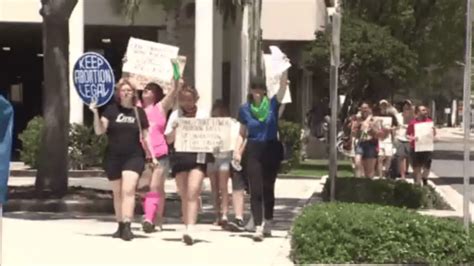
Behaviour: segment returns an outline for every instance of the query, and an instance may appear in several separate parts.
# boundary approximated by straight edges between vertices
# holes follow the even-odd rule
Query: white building
[[[209,106],[216,99],[221,98],[229,104],[234,112],[246,97],[247,89],[245,84],[248,77],[243,69],[248,62],[245,58],[247,29],[246,10],[237,12],[235,21],[229,20],[224,22],[221,14],[216,8],[213,0],[185,0],[180,15],[180,24],[178,30],[180,53],[188,58],[185,75],[188,82],[194,83],[200,94],[200,105]],[[21,132],[32,117],[41,114],[41,87],[43,77],[41,18],[39,14],[40,0],[0,0],[0,93],[8,96],[15,104],[16,121],[15,134]],[[110,62],[117,74],[120,74],[121,60],[130,36],[160,42],[166,40],[166,15],[161,6],[145,1],[137,14],[134,24],[130,26],[119,10],[119,0],[79,0],[70,20],[70,65],[81,54],[86,51],[97,51],[103,54]],[[325,0],[263,0],[262,15],[262,24],[264,48],[268,50],[268,45],[277,45],[291,58],[293,66],[290,75],[293,103],[287,107],[287,114],[294,120],[301,121],[302,116],[312,105],[312,90],[311,73],[307,73],[301,68],[302,48],[315,37],[315,32],[323,28],[326,16]],[[91,118],[89,112],[85,111],[71,85],[71,122],[82,122]]]

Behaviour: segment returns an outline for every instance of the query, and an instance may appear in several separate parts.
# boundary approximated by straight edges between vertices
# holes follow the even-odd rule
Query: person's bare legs
[[[364,171],[362,163],[362,156],[360,154],[356,154],[354,158],[354,162],[355,168],[354,166],[355,176],[358,177],[362,177],[364,173]]]
[[[371,158],[369,159],[363,159],[362,163],[364,168],[364,173],[365,177],[373,179],[373,178],[375,174],[375,169],[377,161],[377,159],[375,158]]]
[[[153,192],[158,193],[159,197],[158,206],[155,219],[155,224],[157,224],[159,228],[160,230],[162,225],[163,220],[163,216],[166,200],[166,196],[164,186],[165,188],[166,175],[164,171],[165,170],[162,166],[157,166],[154,170],[151,178],[150,185],[150,192]]]
[[[133,220],[135,207],[135,198],[137,183],[139,178],[139,174],[135,172],[131,171],[125,171],[121,173],[123,177],[122,184],[122,213],[124,222],[130,222]]]
[[[407,158],[405,158],[401,157],[399,160],[399,166],[400,176],[402,180],[404,180],[406,179],[407,165],[407,160],[408,162]]]
[[[385,162],[383,166],[384,168],[384,172],[383,170],[384,176],[384,177],[388,178],[389,177],[389,173],[392,161],[392,157],[390,156],[386,156]]]
[[[187,218],[187,192],[186,194],[187,189],[188,177],[188,173],[186,172],[182,172],[177,174],[175,178],[176,180],[177,190],[179,191],[179,195],[181,200],[181,206],[182,220],[183,224],[186,224]]]
[[[128,241],[133,240],[134,236],[131,230],[131,223],[133,220],[135,208],[135,199],[136,189],[139,177],[138,173],[131,171],[122,171],[122,189],[121,193],[122,197],[122,214],[124,226],[122,233],[122,239]]]
[[[213,170],[207,172],[210,179],[211,189],[213,200],[214,209],[216,218],[214,222],[216,226],[219,222],[220,218],[220,197],[218,181],[218,172]]]
[[[422,181],[422,178],[421,167],[417,166],[415,167],[414,165],[413,169],[413,173],[415,181],[415,184],[417,184],[421,185]]]
[[[384,156],[379,156],[377,160],[377,167],[376,165],[377,171],[377,176],[378,174],[379,178],[383,178],[384,177],[384,173],[383,169],[385,164],[385,161],[386,157]]]
[[[189,172],[187,183],[186,197],[187,203],[186,211],[187,213],[185,223],[187,225],[192,225],[196,224],[199,207],[199,198],[201,191],[202,184],[204,177],[204,173],[199,169],[194,169]]]
[[[244,212],[244,202],[245,192],[242,188],[242,190],[233,190],[232,195],[233,207],[235,215],[235,218],[238,219],[243,220]]]
[[[430,168],[425,168],[424,166],[421,176],[422,176],[422,180],[424,185],[427,185],[428,179],[430,172]]]
[[[122,179],[120,178],[121,179],[110,181],[110,182],[113,193],[113,201],[114,209],[116,220],[118,224],[118,228],[116,232],[112,234],[112,238],[117,238],[121,237],[123,228],[122,206]]]
[[[186,208],[185,223],[186,227],[186,231],[182,238],[187,245],[191,245],[195,242],[192,235],[194,231],[194,225],[196,225],[199,208],[199,197],[201,192],[202,184],[204,177],[204,173],[199,169],[194,169],[189,172],[187,183],[186,191],[182,191],[183,194],[186,194],[186,203],[185,201]]]
[[[121,222],[123,221],[122,212],[122,179],[120,179],[116,180],[110,181],[113,193],[113,198],[114,208],[116,220],[117,222]]]
[[[226,170],[227,171],[219,171],[218,176],[218,184],[219,190],[221,197],[221,204],[220,208],[221,216],[222,214],[221,219],[227,221],[228,210],[229,206],[229,197],[228,186],[228,182],[230,175],[230,171]]]

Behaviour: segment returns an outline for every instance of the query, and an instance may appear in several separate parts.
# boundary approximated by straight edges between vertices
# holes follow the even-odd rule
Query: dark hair
[[[258,77],[253,77],[251,80],[250,85],[250,89],[261,89],[265,91],[265,95],[267,91],[266,81],[264,78]],[[253,100],[252,95],[249,91],[247,98],[248,102],[250,102]]]
[[[186,92],[191,93],[194,97],[196,101],[199,99],[199,94],[196,88],[193,86],[187,84],[183,84],[181,90],[180,89],[179,93],[182,94]]]
[[[251,81],[250,86],[251,89],[255,89],[259,88],[265,90],[263,91],[267,91],[266,80],[262,78],[258,77],[253,77]]]
[[[425,105],[421,104],[422,105],[417,105],[415,108],[415,112],[418,113],[420,112],[420,108],[423,107],[427,108]]]
[[[162,88],[159,84],[152,82],[150,83],[149,83],[145,86],[144,90],[150,90],[153,94],[155,99],[154,104],[155,104],[161,101],[164,97],[165,96]],[[140,93],[140,100],[142,100],[142,96]]]
[[[373,105],[368,101],[362,101],[361,103],[360,101],[359,108],[363,106],[361,105],[367,104],[371,110],[372,108],[373,110]]]
[[[224,101],[220,99],[219,99],[215,101],[212,107],[211,114],[215,113],[213,112],[216,111],[220,113],[216,116],[214,117],[229,117],[230,115],[229,109],[228,108]]]

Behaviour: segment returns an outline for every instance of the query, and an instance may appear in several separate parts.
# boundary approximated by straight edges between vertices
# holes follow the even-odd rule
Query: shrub
[[[95,135],[92,127],[77,124],[73,124],[71,127],[69,142],[69,161],[71,169],[78,169],[82,170],[89,167],[102,165],[102,161],[104,156],[107,143],[105,136],[99,136]]]
[[[415,209],[421,208],[426,209],[450,209],[450,207],[434,189],[430,187],[424,187],[404,182],[387,179],[372,180],[367,178],[354,178],[350,177],[344,178],[340,177],[336,179],[336,200],[341,202],[368,203],[393,206]],[[324,186],[322,196],[324,201],[329,201],[330,195],[330,180],[328,179]]]
[[[20,156],[21,161],[33,168],[37,168],[41,142],[41,138],[42,130],[44,126],[44,122],[43,117],[37,116],[28,122],[28,123],[26,128],[18,137],[22,144],[22,148],[19,150]]]
[[[69,137],[69,161],[71,169],[84,169],[93,166],[97,166],[101,165],[105,151],[107,141],[105,136],[96,136],[93,131],[92,127],[74,124],[70,128]],[[37,168],[41,141],[41,132],[44,125],[43,118],[38,116],[32,119],[28,124],[26,129],[18,136],[22,143],[22,149],[20,149],[20,159],[26,164],[33,168]]]
[[[295,221],[292,231],[292,250],[291,255],[295,263],[299,264],[322,263],[331,263],[335,264],[346,263],[414,263],[452,265],[463,263],[474,263],[474,245],[473,238],[467,235],[463,229],[462,224],[453,220],[428,216],[423,216],[413,211],[394,207],[362,204],[332,203],[312,205],[304,209],[302,214]]]
[[[301,134],[302,126],[299,124],[283,120],[279,121],[279,129],[280,139],[283,144],[285,148],[285,157],[286,162],[283,167],[283,171],[286,172],[299,165],[300,161],[301,147],[302,147],[301,142]]]

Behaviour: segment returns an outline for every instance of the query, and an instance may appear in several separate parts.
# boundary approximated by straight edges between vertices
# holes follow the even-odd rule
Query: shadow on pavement
[[[94,220],[102,222],[108,222],[115,223],[115,218],[112,214],[76,213],[57,213],[25,212],[9,212],[4,213],[4,217],[9,218],[36,221],[59,220]],[[290,229],[292,222],[303,206],[299,206],[301,198],[278,198],[275,203],[274,222],[274,229],[286,231]],[[205,208],[198,218],[198,224],[212,224],[216,218],[212,208],[208,208],[208,206],[212,206],[212,201],[206,196],[203,200],[203,205]],[[166,223],[180,223],[180,207],[175,205],[174,208],[167,208],[165,215]],[[247,198],[245,212],[247,219],[250,215],[250,206]],[[229,219],[233,219],[233,210],[230,206]],[[136,214],[135,218],[135,222],[140,222],[141,216]]]
[[[92,234],[78,233],[81,235],[91,237],[101,237],[112,238],[112,234]],[[134,238],[137,239],[147,239],[151,237],[149,237],[144,235],[134,234]],[[117,240],[120,240],[118,237]]]

